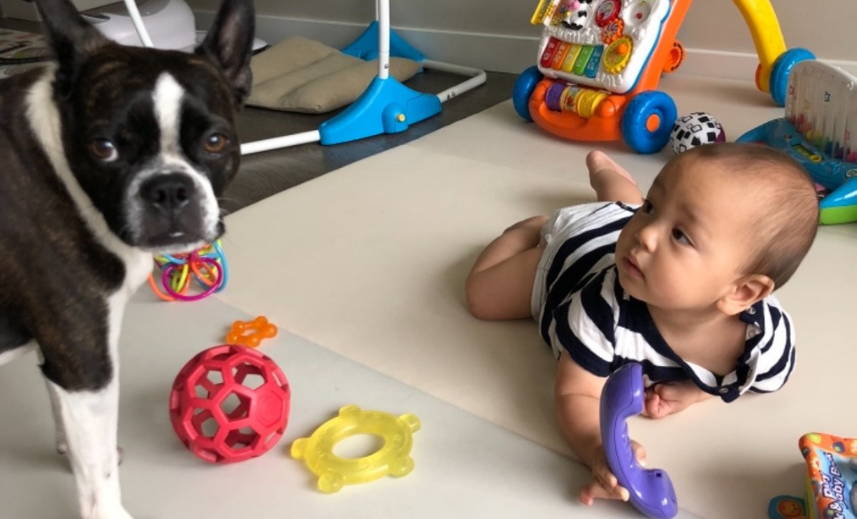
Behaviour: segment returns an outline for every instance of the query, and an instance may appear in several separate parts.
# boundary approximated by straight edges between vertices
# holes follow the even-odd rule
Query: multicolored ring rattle
[[[163,255],[154,257],[155,266],[161,270],[159,278],[160,284],[155,280],[155,276],[150,273],[148,280],[150,287],[157,296],[166,301],[197,301],[225,288],[228,280],[228,265],[222,247],[221,241],[217,240],[213,244],[187,254]],[[188,294],[193,280],[202,288],[202,292],[194,294]]]

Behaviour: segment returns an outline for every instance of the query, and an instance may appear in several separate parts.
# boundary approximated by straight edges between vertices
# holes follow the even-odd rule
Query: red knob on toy
[[[287,425],[290,407],[290,390],[286,377],[272,359],[255,350],[235,345],[219,345],[205,350],[193,357],[181,370],[174,381],[169,402],[171,423],[180,440],[199,458],[212,463],[232,463],[259,456],[273,447],[283,435]]]

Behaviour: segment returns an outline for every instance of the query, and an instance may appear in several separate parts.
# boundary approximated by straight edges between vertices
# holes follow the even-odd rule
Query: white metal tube
[[[389,75],[390,43],[390,11],[389,0],[377,0],[377,11],[379,35],[378,52],[378,66],[379,68],[378,75],[380,79],[387,79]]]
[[[441,92],[436,95],[442,103],[456,96],[473,89],[485,83],[487,75],[484,70],[442,62],[431,60],[425,60],[421,63],[427,68],[473,77],[465,81]]]
[[[154,46],[149,34],[144,24],[141,16],[136,4],[135,0],[125,0],[124,2],[137,32],[142,42],[145,47],[152,47]]]
[[[320,141],[320,132],[316,130],[305,132],[246,143],[241,145],[241,154],[246,155],[309,143]]]
[[[436,95],[442,103],[454,97],[477,87],[486,81],[486,72],[480,69],[431,60],[424,60],[422,63],[423,67],[472,77],[467,80]],[[241,144],[241,154],[246,155],[308,143],[320,141],[320,134],[318,130],[306,132]],[[376,17],[378,21],[379,37],[379,77],[385,79],[389,77],[390,28],[389,17],[389,0],[376,0]]]

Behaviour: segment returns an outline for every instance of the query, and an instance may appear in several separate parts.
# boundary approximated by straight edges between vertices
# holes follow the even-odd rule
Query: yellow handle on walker
[[[779,23],[774,10],[769,0],[733,0],[734,4],[737,6],[750,30],[759,60],[759,67],[756,78],[757,87],[764,92],[770,92],[769,80],[774,63],[778,57],[786,51],[786,46]]]

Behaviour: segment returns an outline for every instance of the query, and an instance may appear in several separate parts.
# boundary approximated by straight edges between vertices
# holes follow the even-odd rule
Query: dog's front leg
[[[61,406],[57,392],[51,387],[51,383],[46,378],[48,393],[50,400],[51,408],[55,426],[55,444],[57,452],[62,455],[66,455],[68,452],[68,444],[66,439],[62,413],[60,412]]]
[[[115,377],[106,385],[99,390],[68,391],[48,379],[47,384],[52,398],[56,403],[58,426],[64,428],[70,462],[77,485],[81,515],[83,519],[131,519],[131,515],[122,508],[119,482],[117,444],[118,382]]]

